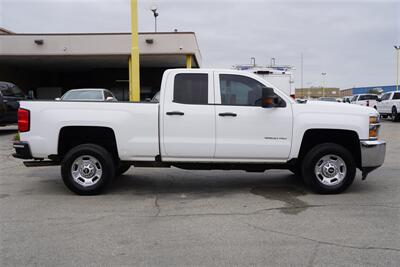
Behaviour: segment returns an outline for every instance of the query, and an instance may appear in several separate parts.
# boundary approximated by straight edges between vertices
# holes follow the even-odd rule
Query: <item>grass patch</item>
[[[20,135],[18,132],[14,137],[14,139],[12,140],[16,141],[20,141]]]

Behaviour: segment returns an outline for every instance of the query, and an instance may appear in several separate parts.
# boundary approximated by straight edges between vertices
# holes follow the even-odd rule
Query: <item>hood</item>
[[[375,116],[380,114],[373,108],[354,104],[334,102],[314,101],[308,101],[304,103],[297,103],[293,105],[297,106],[294,108],[304,111],[309,111],[315,113],[327,114],[327,113],[331,114],[335,114],[366,115]]]

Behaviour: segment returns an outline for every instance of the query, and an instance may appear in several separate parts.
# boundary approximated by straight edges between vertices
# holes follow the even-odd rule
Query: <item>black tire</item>
[[[356,164],[354,159],[351,153],[346,149],[342,146],[337,144],[331,143],[324,143],[316,146],[309,151],[306,155],[303,160],[302,169],[303,178],[305,182],[314,192],[324,194],[337,194],[342,192],[348,188],[353,182],[355,177],[356,171]],[[337,161],[339,157],[344,163],[346,171],[342,180],[336,179],[337,184],[327,185],[322,183],[321,178],[323,177],[320,173],[318,177],[315,170],[318,164],[321,164],[322,160],[324,156],[328,157],[329,155],[333,155],[333,161],[335,156]],[[342,170],[343,166],[338,169]]]
[[[82,144],[71,149],[64,157],[61,164],[61,173],[64,184],[73,192],[79,195],[94,195],[102,193],[112,181],[115,175],[115,171],[114,162],[109,152],[104,148],[98,145],[92,144]],[[76,181],[73,176],[73,164],[75,169],[77,168],[75,172],[81,173],[85,170],[79,171],[78,165],[75,161],[79,159],[88,160],[87,162],[95,162],[91,167],[95,166],[95,171],[94,178],[88,178],[93,185],[86,185],[84,186]],[[85,181],[83,177],[77,179],[82,183]],[[98,175],[96,170],[101,170],[101,175]],[[88,161],[92,159],[94,161]]]
[[[397,111],[397,108],[396,107],[392,107],[392,115],[391,113],[392,121],[394,122],[398,121],[400,116],[399,115]]]
[[[387,114],[383,114],[380,116],[384,119],[387,119],[388,117],[388,115]]]
[[[131,164],[125,163],[119,163],[117,168],[115,170],[115,176],[118,177],[122,175],[127,171],[128,171],[131,166]]]

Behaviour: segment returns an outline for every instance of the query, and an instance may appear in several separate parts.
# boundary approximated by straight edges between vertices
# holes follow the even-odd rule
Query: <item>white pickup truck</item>
[[[379,97],[375,94],[357,94],[356,96],[355,94],[351,100],[351,104],[355,104],[363,106],[372,107],[376,109],[377,109],[377,103],[379,99]]]
[[[176,167],[186,169],[203,169],[243,170],[251,172],[263,172],[269,169],[288,169],[302,177],[313,190],[320,193],[339,193],[349,187],[355,178],[356,168],[361,169],[363,179],[372,171],[383,164],[386,148],[385,142],[378,139],[380,123],[377,111],[372,108],[328,102],[313,102],[297,103],[288,96],[255,74],[234,70],[177,69],[165,71],[162,81],[159,103],[21,101],[18,120],[20,140],[14,144],[15,152],[14,157],[28,160],[23,163],[27,166],[61,165],[61,174],[64,182],[69,189],[78,194],[97,194],[103,191],[116,175],[120,175],[132,165],[136,167]]]
[[[378,112],[380,113],[382,117],[386,118],[391,115],[392,121],[396,121],[400,119],[400,92],[388,92],[384,94],[383,94],[380,100],[378,100],[377,107]]]

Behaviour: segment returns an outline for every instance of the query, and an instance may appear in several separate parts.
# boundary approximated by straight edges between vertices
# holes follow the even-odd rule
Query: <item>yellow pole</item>
[[[399,91],[399,55],[400,47],[398,47],[396,48],[397,56],[397,76],[396,87],[396,91]]]
[[[131,0],[131,34],[132,38],[131,47],[131,56],[129,60],[129,101],[140,101],[140,77],[139,72],[140,68],[139,61],[138,35],[138,19],[137,4],[137,0]]]
[[[190,55],[186,55],[186,68],[190,68],[188,69],[192,68],[192,56]]]

